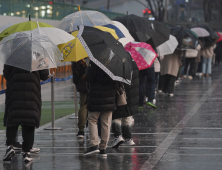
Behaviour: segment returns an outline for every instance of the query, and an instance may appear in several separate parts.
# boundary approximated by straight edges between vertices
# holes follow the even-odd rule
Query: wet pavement
[[[132,131],[132,137],[137,146],[121,146],[117,149],[107,148],[107,159],[95,157],[84,157],[83,154],[89,145],[88,137],[88,128],[84,139],[78,139],[76,135],[78,131],[77,124],[77,119],[67,119],[71,116],[67,116],[56,121],[56,127],[62,127],[64,130],[50,131],[44,130],[45,126],[49,128],[50,124],[45,125],[36,130],[35,141],[34,147],[39,147],[42,151],[38,154],[33,154],[34,160],[32,163],[28,164],[23,163],[21,153],[14,156],[11,163],[4,163],[1,161],[0,169],[8,170],[27,169],[40,170],[38,169],[55,170],[84,170],[146,170],[150,169],[159,170],[194,170],[198,169],[205,170],[221,170],[222,164],[222,103],[222,68],[218,67],[213,67],[213,73],[212,77],[199,77],[192,80],[182,80],[175,88],[175,97],[170,97],[160,94],[156,94],[158,110],[156,110],[146,107],[136,115],[134,117],[135,122]],[[74,97],[72,80],[70,80],[56,85],[57,91],[55,96],[57,101],[73,100]],[[0,130],[0,148],[2,158],[5,153],[5,132]],[[43,92],[43,100],[50,100],[50,84],[42,86]],[[113,139],[112,133],[108,145],[110,146]]]

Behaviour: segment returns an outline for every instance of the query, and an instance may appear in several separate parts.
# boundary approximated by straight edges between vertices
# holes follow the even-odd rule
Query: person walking
[[[73,83],[75,84],[76,88],[80,95],[80,99],[79,104],[80,104],[80,108],[78,112],[78,126],[79,130],[77,136],[79,138],[83,138],[84,136],[84,128],[86,124],[87,114],[87,106],[86,102],[87,96],[88,89],[87,91],[86,81],[84,77],[86,68],[87,66],[86,62],[83,60],[81,60],[77,62],[72,62],[72,65],[71,65],[73,73]]]
[[[163,92],[172,97],[174,96],[174,86],[175,82],[181,63],[180,57],[181,59],[182,54],[181,50],[174,50],[176,51],[172,54],[164,56],[163,60],[161,62],[161,69],[160,73],[161,75],[159,84],[158,89],[160,94],[161,93]]]
[[[7,65],[4,65],[3,75],[6,80],[6,87],[7,85],[6,93],[5,108],[4,121],[4,125],[6,128],[6,135],[7,139],[6,141],[7,147],[5,156],[3,157],[3,161],[10,161],[15,153],[13,146],[16,136],[19,124],[22,126],[22,133],[23,141],[22,145],[23,155],[23,161],[28,162],[32,161],[30,154],[30,150],[32,149],[34,141],[34,134],[35,128],[38,128],[40,124],[41,110],[41,103],[42,105],[41,96],[41,91],[40,80],[44,80],[48,79],[49,70],[43,70],[30,72],[22,69]]]
[[[205,77],[203,76],[209,77],[211,74],[212,69],[211,68],[212,63],[212,59],[215,54],[214,53],[214,49],[216,48],[216,44],[212,45],[212,46],[207,48],[203,48],[203,51],[202,49],[201,53],[203,57],[202,70],[202,76]]]
[[[135,144],[131,136],[132,122],[133,124],[132,117],[132,116],[138,112],[139,89],[139,71],[135,61],[133,61],[132,64],[133,73],[132,76],[132,80],[131,85],[124,85],[125,90],[127,99],[127,105],[117,106],[117,111],[116,109],[113,113],[112,119],[112,131],[115,137],[113,142],[111,146],[113,148],[117,148],[120,144],[128,146],[136,145]]]
[[[193,79],[195,76],[195,62],[197,55],[198,57],[198,52],[199,52],[201,48],[200,44],[195,48],[197,49],[187,49],[185,53],[185,65],[184,74],[184,78],[186,78],[188,67],[190,65],[188,76],[188,79]]]
[[[90,61],[89,65],[86,70],[86,80],[88,84],[89,82],[89,88],[87,100],[88,118],[88,123],[90,143],[90,146],[84,154],[84,156],[91,155],[91,154],[100,153],[97,155],[101,157],[105,157],[107,156],[106,151],[108,140],[109,140],[111,123],[112,119],[112,112],[117,109],[116,98],[119,82],[115,81],[114,81],[100,68],[97,65]],[[97,122],[100,115],[101,119],[101,142],[99,142],[98,137],[98,133]]]

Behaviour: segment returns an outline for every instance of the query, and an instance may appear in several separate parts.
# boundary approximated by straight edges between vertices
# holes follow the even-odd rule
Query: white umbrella
[[[158,55],[161,56],[169,54],[172,54],[175,50],[178,44],[178,42],[176,38],[173,36],[171,34],[169,40],[157,47]]]
[[[122,38],[118,40],[118,41],[122,43],[123,47],[124,46],[128,43],[132,41],[136,41],[134,39],[130,34],[127,28],[121,23],[117,21],[112,21],[116,27],[118,27],[123,34],[124,34],[125,38]]]
[[[203,37],[210,36],[210,34],[206,29],[198,27],[194,27],[196,28],[191,28],[190,30],[196,33],[198,37]]]

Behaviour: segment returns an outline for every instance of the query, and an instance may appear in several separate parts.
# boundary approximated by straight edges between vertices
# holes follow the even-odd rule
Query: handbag
[[[123,84],[122,87],[120,87],[117,91],[117,106],[120,106],[128,104],[127,103],[127,99],[125,90]]]

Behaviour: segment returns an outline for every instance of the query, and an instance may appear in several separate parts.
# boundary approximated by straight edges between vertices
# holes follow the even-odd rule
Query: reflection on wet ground
[[[87,157],[83,157],[83,153],[89,145],[89,139],[88,129],[86,129],[86,134],[84,139],[78,139],[76,135],[78,131],[77,124],[77,119],[68,119],[69,115],[57,121],[56,126],[64,128],[63,130],[53,131],[47,131],[42,128],[36,129],[35,142],[34,147],[41,147],[41,152],[37,155],[33,155],[34,160],[31,164],[23,164],[21,154],[17,154],[13,159],[11,163],[2,163],[2,169],[6,170],[29,169],[37,170],[40,169],[55,170],[53,169],[76,170],[88,169],[91,170],[138,170],[142,169],[169,170],[192,169],[210,170],[208,169],[219,170],[222,166],[222,113],[222,74],[221,76],[222,68],[214,67],[212,77],[196,78],[192,80],[182,80],[175,88],[175,97],[170,97],[160,94],[156,94],[158,110],[156,110],[146,107],[136,115],[134,117],[135,121],[132,136],[137,146],[130,147],[122,146],[117,149],[107,148],[108,155],[106,160],[95,156]],[[74,99],[73,87],[72,80],[59,83],[55,85],[56,93],[56,100],[70,101]],[[0,145],[1,155],[5,155],[5,131],[0,131]],[[43,92],[43,100],[50,100],[50,84],[42,86]],[[108,145],[110,146],[113,139],[112,133]]]

